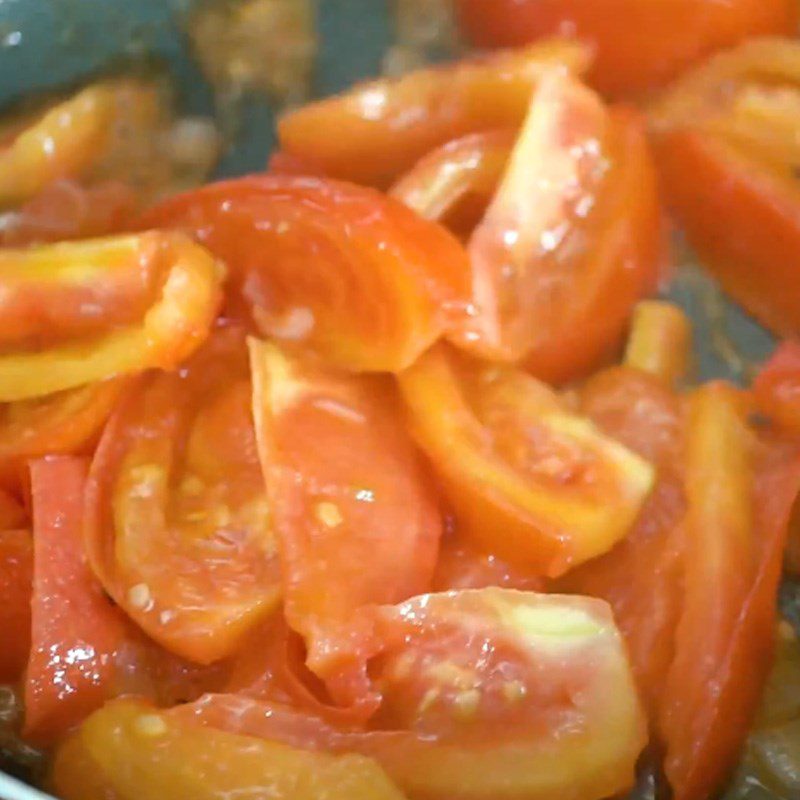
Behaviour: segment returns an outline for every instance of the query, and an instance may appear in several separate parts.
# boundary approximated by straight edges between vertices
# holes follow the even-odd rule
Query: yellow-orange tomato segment
[[[654,483],[652,466],[595,428],[588,420],[570,413],[548,387],[522,372],[509,368],[462,368],[454,354],[443,346],[429,352],[398,378],[415,435],[432,462],[456,514],[459,530],[487,551],[553,576],[604,552],[627,534]]]
[[[442,525],[436,501],[398,410],[391,389],[383,379],[343,375],[287,354],[272,344],[250,340],[254,392],[254,413],[262,464],[272,506],[273,524],[280,543],[285,600],[284,609],[289,625],[306,638],[308,667],[325,681],[333,698],[342,705],[359,704],[368,692],[364,670],[373,645],[368,625],[358,614],[374,604],[397,602],[430,589]]]
[[[18,320],[26,341],[18,342],[15,326],[3,330],[3,338],[15,345],[0,355],[0,402],[34,398],[115,376],[155,367],[169,370],[190,355],[205,339],[221,302],[221,268],[208,252],[181,233],[151,232],[138,235],[44,246],[0,252],[0,285],[8,285],[4,297],[9,317]],[[143,316],[131,320],[131,306],[138,311],[144,305]],[[67,335],[52,342],[53,328]],[[45,339],[41,349],[35,349],[37,339]]]
[[[625,355],[625,365],[656,376],[667,387],[677,387],[686,377],[690,357],[692,332],[690,321],[682,309],[672,303],[653,300],[639,302],[634,310]]]
[[[383,79],[363,84],[342,95],[313,103],[285,116],[279,123],[279,137],[282,150],[292,156],[307,160],[332,177],[383,187],[387,186],[430,150],[460,136],[499,127],[518,126],[525,116],[531,91],[546,71],[555,67],[565,72],[583,73],[590,59],[588,49],[577,43],[558,39],[541,42],[524,49],[501,52],[451,65],[420,70],[398,79]]]
[[[86,544],[90,563],[107,592],[151,637],[176,654],[200,663],[210,663],[234,652],[250,629],[276,607],[280,596],[277,546],[270,524],[269,509],[257,454],[251,411],[251,392],[243,332],[235,328],[220,328],[180,372],[148,374],[130,390],[107,426],[93,461],[86,493]]]
[[[227,730],[335,752],[360,752],[375,759],[410,797],[430,800],[596,800],[621,793],[632,785],[635,762],[646,740],[645,725],[625,651],[608,606],[600,600],[491,589],[420,596],[395,607],[381,607],[374,612],[375,631],[383,651],[369,667],[384,701],[368,731],[347,732],[287,708],[230,695],[212,695],[170,713]]]
[[[52,781],[58,794],[66,800],[104,800],[110,796],[122,800],[225,800],[234,797],[240,800],[320,800],[403,800],[403,794],[372,759],[359,755],[335,755],[306,751],[275,742],[237,735],[181,721],[144,703],[131,700],[118,700],[110,703],[87,719],[74,739],[68,740],[56,757]],[[78,773],[73,764],[73,758],[91,771],[87,795],[87,775]]]
[[[469,300],[469,261],[462,245],[442,226],[419,217],[396,200],[369,188],[325,179],[267,175],[222,182],[165,201],[146,213],[143,224],[186,229],[227,264],[231,274],[228,297],[233,314],[243,306],[262,335],[304,345],[336,365],[352,371],[397,371],[407,366],[444,333],[454,313],[462,313]]]
[[[79,175],[89,167],[103,146],[114,116],[115,104],[113,83],[99,83],[83,90],[73,97],[55,105],[39,117],[21,122],[22,128],[15,131],[6,132],[7,141],[0,149],[0,205],[6,206],[21,203],[29,199],[55,180]]]
[[[473,312],[451,338],[461,347],[491,360],[523,362],[536,375],[553,383],[574,379],[613,353],[623,336],[634,303],[655,286],[662,256],[661,221],[653,168],[641,120],[630,109],[607,109],[599,97],[570,76],[552,70],[541,80],[531,100],[530,109],[495,197],[469,241],[473,272]]]

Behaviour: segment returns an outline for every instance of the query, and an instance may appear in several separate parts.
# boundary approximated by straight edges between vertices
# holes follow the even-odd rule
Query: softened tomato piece
[[[378,608],[375,617],[383,652],[369,669],[382,693],[383,704],[369,732],[346,732],[288,708],[231,695],[211,696],[169,712],[182,719],[192,719],[233,732],[280,740],[292,745],[366,754],[375,758],[408,796],[430,800],[551,800],[596,800],[624,790],[632,784],[634,763],[645,741],[644,723],[625,652],[608,607],[602,601],[492,589],[421,596],[398,606]]]
[[[697,250],[705,266],[730,294],[763,324],[784,337],[800,332],[800,291],[796,277],[797,256],[800,251],[800,232],[797,222],[800,195],[794,174],[800,155],[793,122],[800,107],[800,46],[792,40],[756,39],[717,57],[681,78],[652,109],[659,165],[668,200],[691,245]]]
[[[397,79],[386,78],[362,84],[342,95],[318,101],[286,115],[279,123],[279,145],[288,154],[315,164],[332,177],[385,188],[434,148],[463,135],[506,126],[517,127],[524,119],[531,91],[545,72],[552,68],[581,73],[589,62],[589,51],[581,45],[563,40],[550,40],[522,50],[504,52],[443,66],[419,70]]]
[[[391,194],[425,218],[442,222],[459,234],[469,234],[482,217],[504,173],[515,139],[515,132],[509,128],[472,134],[450,141],[424,156],[392,187]]]
[[[17,682],[25,667],[30,649],[31,629],[31,604],[33,561],[33,549],[31,535],[28,530],[12,530],[4,528],[0,533],[0,628],[3,632],[3,646],[0,652],[0,683]],[[13,500],[4,498],[2,503],[12,509]],[[10,515],[15,524],[20,524]],[[3,523],[8,515],[4,513]]]
[[[758,408],[780,427],[793,434],[800,434],[800,343],[796,340],[788,340],[781,343],[767,362],[762,367],[754,382],[753,388]]]
[[[555,576],[609,549],[628,532],[653,484],[653,471],[648,463],[596,429],[588,420],[570,412],[550,388],[514,368],[483,368],[464,363],[443,346],[426,354],[412,367],[398,378],[416,438],[430,458],[454,509],[459,532],[483,549],[529,568],[534,574]]]
[[[209,253],[182,234],[155,231],[138,235],[42,246],[18,250],[6,249],[0,252],[0,283],[2,287],[0,339],[6,351],[0,356],[0,401],[7,402],[34,398],[112,377],[153,367],[172,368],[192,353],[207,335],[220,303],[220,268]]]
[[[74,181],[60,180],[46,187],[15,212],[8,214],[3,222],[0,238],[5,246],[20,247],[37,243],[52,242],[103,236],[122,231],[136,211],[136,196],[131,188],[119,182],[109,182],[85,187]]]
[[[595,56],[588,78],[605,92],[613,94],[636,94],[661,86],[694,62],[714,51],[729,46],[748,37],[770,34],[794,35],[798,20],[796,4],[791,0],[738,0],[722,3],[709,0],[507,0],[456,0],[456,8],[462,28],[473,43],[486,47],[523,45],[544,36],[570,34],[593,48]]]
[[[713,382],[699,389],[691,396],[685,445],[687,509],[682,608],[675,641],[675,655],[663,692],[661,725],[666,745],[665,769],[677,800],[701,800],[714,794],[733,770],[751,725],[772,660],[777,591],[789,516],[800,486],[800,460],[795,449],[772,443],[756,443],[746,424],[741,396],[731,387]]]
[[[31,471],[33,506],[33,535],[34,559],[32,608],[32,643],[25,684],[25,737],[40,742],[51,742],[102,704],[111,695],[116,673],[115,657],[125,636],[123,622],[94,579],[85,560],[82,541],[83,495],[87,465],[84,459],[63,457],[32,462]]]
[[[285,614],[290,625],[306,639],[309,669],[325,680],[333,699],[344,705],[358,702],[365,689],[365,663],[373,645],[369,623],[358,612],[371,605],[397,602],[430,588],[441,531],[441,516],[411,441],[404,428],[390,387],[377,378],[345,376],[289,356],[271,344],[250,340],[254,392],[254,410],[261,457],[282,557]]]
[[[684,541],[683,521],[686,505],[680,458],[680,443],[683,431],[683,415],[679,399],[660,379],[630,367],[618,367],[601,372],[588,381],[580,392],[580,409],[603,431],[653,463],[657,470],[657,482],[629,534],[608,553],[581,566],[564,576],[554,587],[558,590],[602,598],[609,602],[626,643],[637,682],[652,722],[656,722],[667,674],[674,655],[674,634],[681,608]]]
[[[453,339],[461,346],[493,360],[523,361],[534,374],[550,381],[566,381],[593,366],[619,344],[635,302],[656,286],[662,251],[659,208],[654,172],[640,119],[628,110],[607,111],[598,97],[570,76],[553,71],[539,83],[501,184],[485,216],[470,238],[469,251],[473,263],[473,314]]]
[[[94,458],[87,488],[86,544],[91,564],[107,592],[151,637],[176,654],[197,662],[210,663],[234,652],[249,629],[275,608],[280,595],[276,546],[257,452],[251,410],[251,392],[244,335],[239,328],[218,328],[203,349],[178,372],[149,374],[127,393],[106,428]]]
[[[319,800],[403,800],[403,795],[374,761],[361,755],[334,755],[307,751],[278,743],[229,733],[179,720],[146,704],[131,700],[118,700],[92,715],[82,726],[78,734],[60,749],[56,756],[53,781],[57,793],[66,800],[106,800],[109,796],[123,800],[224,800],[233,796],[243,800]]]
[[[273,338],[304,343],[335,364],[356,371],[398,371],[411,363],[441,335],[453,311],[464,308],[469,295],[469,264],[461,244],[442,227],[418,217],[399,202],[367,188],[316,178],[264,176],[217,183],[169,200],[151,210],[144,218],[144,224],[186,228],[228,265],[233,280],[232,293],[242,297],[260,333]]]

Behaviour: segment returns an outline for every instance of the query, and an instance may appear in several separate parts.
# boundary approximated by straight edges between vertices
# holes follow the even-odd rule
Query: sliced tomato
[[[359,612],[370,605],[397,602],[430,588],[441,530],[441,517],[414,448],[405,431],[390,388],[381,379],[343,376],[287,355],[273,345],[250,340],[255,416],[263,468],[269,491],[275,529],[281,544],[285,612],[289,624],[307,640],[309,669],[325,680],[333,699],[343,705],[357,702],[365,687],[364,669],[371,645],[368,621],[359,624]]]
[[[47,455],[78,454],[94,443],[127,383],[126,379],[111,379],[101,383],[92,384],[36,399],[18,401],[0,406],[0,482],[16,489],[27,460]]]
[[[218,327],[204,348],[178,372],[149,374],[131,390],[110,419],[94,458],[87,488],[86,543],[91,565],[111,598],[154,639],[175,653],[202,664],[215,661],[235,651],[248,631],[275,608],[280,596],[276,542],[269,520],[269,510],[257,453],[251,411],[251,390],[243,331],[235,327]]]
[[[777,591],[789,516],[800,486],[800,457],[794,448],[753,444],[753,435],[746,427],[741,396],[731,387],[713,382],[699,389],[691,396],[686,441],[686,546],[682,608],[675,641],[675,656],[663,690],[661,726],[666,744],[665,769],[677,800],[702,800],[717,792],[733,769],[751,726],[772,660]]]
[[[800,290],[795,276],[800,243],[800,227],[797,222],[800,199],[795,173],[800,154],[794,123],[800,106],[800,45],[792,40],[765,39],[751,41],[717,57],[681,78],[652,109],[659,165],[667,197],[677,218],[702,261],[727,292],[761,323],[780,335],[791,336],[800,332]]]
[[[515,133],[510,128],[472,134],[450,141],[427,154],[393,185],[391,194],[425,218],[440,221],[459,234],[468,235],[481,219],[503,175],[514,143]]]
[[[15,212],[10,214],[3,221],[0,239],[5,246],[19,247],[37,243],[52,242],[103,236],[122,231],[136,211],[136,199],[133,190],[120,182],[111,182],[85,187],[73,181],[60,180],[46,187]]]
[[[85,560],[82,541],[83,497],[87,465],[84,459],[63,457],[32,462],[34,572],[31,609],[32,623],[32,643],[25,684],[25,737],[38,742],[51,742],[102,704],[112,694],[116,675],[115,656],[125,638],[124,624],[94,579]]]
[[[554,71],[541,81],[531,101],[530,110],[499,188],[485,216],[470,238],[469,249],[473,266],[474,313],[454,339],[459,345],[493,360],[523,361],[535,375],[557,383],[577,376],[614,351],[623,336],[633,305],[657,283],[661,255],[660,214],[653,167],[639,117],[626,110],[607,111],[599,98],[571,77]]]
[[[681,468],[678,462],[683,423],[680,401],[658,378],[628,367],[603,370],[587,382],[581,392],[580,408],[602,430],[652,462],[657,468],[657,483],[629,534],[608,553],[581,566],[564,576],[554,587],[560,590],[602,598],[609,602],[627,645],[634,673],[652,722],[656,722],[665,680],[674,654],[674,633],[681,607],[684,536],[682,525],[686,505]]]
[[[459,532],[483,549],[531,570],[532,574],[555,576],[605,551],[627,534],[653,484],[653,472],[648,463],[598,431],[588,420],[570,412],[551,389],[519,370],[465,365],[444,345],[423,356],[414,366],[398,377],[416,438],[430,458],[454,509]]]
[[[84,724],[77,735],[58,751],[55,762],[53,781],[58,794],[66,800],[107,800],[108,796],[144,800],[224,800],[233,796],[241,800],[319,800],[403,800],[402,794],[373,760],[359,755],[334,755],[306,751],[275,742],[237,735],[180,720],[147,704],[132,700],[117,700],[91,716]]]
[[[30,649],[31,631],[31,604],[33,561],[32,539],[29,530],[13,530],[4,528],[0,533],[0,628],[3,632],[3,646],[0,652],[0,683],[16,682],[20,677],[27,661]]]
[[[602,91],[614,94],[636,94],[661,86],[694,62],[714,51],[729,46],[748,37],[770,34],[794,35],[798,22],[797,5],[791,0],[733,0],[723,3],[712,0],[653,0],[646,2],[635,0],[456,0],[456,9],[461,26],[471,41],[480,46],[513,46],[525,44],[544,36],[571,34],[594,48],[595,58],[589,77]]]
[[[462,311],[468,300],[469,267],[466,255],[458,241],[437,224],[419,218],[396,201],[370,189],[318,178],[275,176],[251,177],[206,186],[201,189],[166,201],[146,214],[144,224],[186,228],[228,264],[232,274],[234,294],[242,297],[259,331],[274,338],[305,343],[335,364],[354,370],[394,371],[404,368],[439,337],[454,310]]]
[[[491,589],[422,596],[396,607],[383,607],[376,612],[376,628],[384,650],[369,669],[383,696],[383,704],[369,732],[345,732],[290,709],[231,695],[209,696],[195,704],[176,709],[169,714],[240,733],[338,752],[359,752],[374,757],[409,796],[443,800],[501,800],[524,797],[528,800],[598,800],[630,787],[635,761],[645,741],[644,723],[622,643],[607,606],[601,601]]]
[[[206,336],[220,304],[220,269],[210,254],[182,234],[155,231],[138,235],[46,245],[19,250],[5,249],[0,252],[1,295],[0,304],[0,341],[6,350],[0,357],[0,401],[7,402],[34,398],[112,377],[153,367],[172,368],[193,352]]]
[[[800,434],[800,341],[788,340],[781,343],[767,362],[762,367],[754,382],[753,388],[758,408],[780,427],[793,434]]]
[[[385,188],[433,148],[466,134],[505,126],[517,127],[524,119],[531,91],[545,71],[554,68],[581,73],[589,62],[589,52],[579,44],[553,39],[522,50],[505,52],[443,66],[423,69],[397,79],[386,78],[359,85],[345,94],[315,102],[285,116],[279,123],[280,146],[287,154],[312,162],[332,177]]]

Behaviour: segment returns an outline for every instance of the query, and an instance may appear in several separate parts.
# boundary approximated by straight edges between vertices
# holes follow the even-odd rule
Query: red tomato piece
[[[430,351],[398,378],[409,413],[412,431],[431,460],[456,516],[457,531],[479,548],[509,561],[533,574],[555,576],[606,551],[627,534],[653,484],[654,473],[648,463],[603,434],[586,419],[570,412],[551,389],[519,369],[482,366],[460,360],[455,352],[441,346]]]
[[[208,696],[196,704],[175,709],[170,715],[245,734],[336,752],[360,752],[376,759],[408,796],[437,800],[551,800],[596,800],[622,791],[632,785],[634,764],[645,740],[644,723],[624,650],[607,605],[601,601],[492,589],[422,596],[396,607],[379,608],[374,618],[383,651],[370,668],[384,699],[371,731],[345,732],[294,710],[231,695]]]
[[[25,685],[25,737],[40,742],[51,742],[101,705],[112,693],[116,673],[115,656],[125,635],[123,622],[94,579],[85,560],[82,538],[83,502],[87,465],[84,459],[62,457],[35,461],[31,466],[33,505],[33,533],[34,559],[32,609],[32,644]]]
[[[738,0],[722,3],[709,0],[524,0],[455,0],[460,24],[472,42],[480,46],[513,46],[525,44],[544,36],[571,35],[585,42],[594,49],[595,59],[588,78],[602,90],[615,95],[640,93],[664,84],[692,63],[715,51],[749,37],[770,34],[794,35],[798,22],[797,5],[791,0]]]
[[[441,530],[441,518],[414,448],[405,431],[390,388],[378,378],[343,376],[287,355],[273,345],[251,340],[255,417],[262,463],[272,505],[272,521],[281,546],[286,620],[307,640],[309,668],[325,681],[333,699],[343,705],[357,702],[366,685],[365,665],[372,646],[369,621],[358,613],[370,605],[396,602],[430,588]]]
[[[460,243],[438,224],[423,220],[398,202],[370,189],[318,178],[275,176],[247,178],[214,184],[166,201],[146,214],[144,224],[184,227],[230,266],[234,293],[242,297],[258,329],[264,334],[281,340],[303,342],[338,366],[357,371],[396,371],[409,365],[442,334],[455,309],[462,312],[469,295],[469,263]]]
[[[661,724],[666,746],[665,770],[677,800],[701,800],[715,794],[733,770],[753,720],[772,660],[777,591],[789,517],[800,486],[800,457],[795,448],[753,443],[753,434],[746,429],[741,398],[733,388],[720,384],[707,384],[691,396],[686,439],[686,549],[682,609],[675,640],[675,656],[663,690]]]
[[[779,426],[792,434],[800,434],[800,341],[789,340],[781,343],[768,361],[764,364],[754,382],[753,388],[757,404],[760,410]]]
[[[408,171],[391,189],[391,194],[425,218],[440,221],[459,234],[468,235],[481,219],[503,175],[514,143],[515,134],[510,128],[472,134],[450,141],[427,154]]]
[[[554,68],[581,73],[589,61],[588,50],[576,43],[553,39],[518,51],[510,51],[416,71],[397,79],[385,78],[359,85],[342,95],[317,101],[287,115],[279,122],[279,138],[282,151],[318,165],[328,176],[383,188],[389,185],[432,149],[463,135],[501,127],[517,127],[524,119],[531,91],[545,72]]]
[[[474,313],[454,339],[459,345],[491,360],[523,361],[534,374],[554,383],[570,379],[593,367],[620,343],[635,302],[656,286],[662,253],[661,220],[653,167],[640,119],[627,109],[607,111],[599,98],[571,77],[553,72],[540,82],[502,182],[484,218],[472,235],[468,249],[472,258]]]
[[[107,592],[152,638],[180,656],[206,665],[235,651],[249,630],[275,608],[280,597],[278,559],[256,447],[251,408],[251,392],[244,335],[237,327],[218,327],[204,347],[177,373],[151,373],[130,390],[109,421],[93,461],[87,488],[86,545],[91,564]]]
[[[3,646],[0,650],[0,683],[15,682],[21,675],[27,661],[30,650],[31,630],[31,604],[33,561],[33,552],[30,532],[26,530],[12,530],[4,528],[0,533],[0,628],[3,632]]]
[[[603,430],[655,464],[658,470],[657,483],[628,536],[607,553],[569,573],[556,584],[558,590],[599,597],[609,602],[628,648],[635,677],[653,722],[660,704],[664,682],[674,654],[673,640],[681,605],[684,537],[682,527],[686,506],[680,465],[678,461],[683,422],[679,399],[657,378],[629,368],[614,368],[600,373],[588,381],[581,392],[581,410]]]

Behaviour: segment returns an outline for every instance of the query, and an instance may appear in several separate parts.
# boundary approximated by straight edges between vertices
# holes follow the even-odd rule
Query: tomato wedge
[[[403,800],[403,796],[374,761],[359,755],[333,755],[305,751],[282,744],[228,733],[175,719],[171,714],[134,700],[118,700],[92,715],[83,725],[77,735],[60,748],[56,756],[53,779],[58,795],[66,800],[106,800],[110,797],[143,800],[223,800],[234,796],[239,800],[318,800]]]
[[[651,461],[657,469],[657,482],[629,534],[609,552],[569,572],[554,586],[557,590],[599,597],[609,602],[627,645],[634,674],[654,728],[663,693],[663,687],[674,653],[674,634],[681,608],[684,541],[683,519],[687,509],[679,456],[684,423],[680,400],[660,378],[626,366],[602,371],[585,383],[580,395],[580,408],[602,431]]]
[[[84,459],[62,457],[35,461],[31,467],[33,506],[33,534],[34,558],[32,610],[32,645],[25,683],[25,737],[38,742],[51,742],[102,704],[112,694],[116,673],[115,657],[125,636],[124,623],[93,578],[85,560],[82,543],[83,495],[87,465]]]
[[[703,263],[729,293],[763,324],[781,336],[795,336],[800,330],[800,291],[795,270],[800,249],[800,190],[796,187],[795,167],[800,157],[794,123],[800,104],[800,46],[793,40],[766,39],[749,42],[716,57],[680,79],[652,110],[661,173],[668,200],[691,245],[698,251]]]
[[[304,343],[335,364],[356,371],[398,371],[411,363],[441,335],[454,309],[462,312],[469,295],[469,264],[463,248],[446,230],[413,214],[400,203],[373,190],[319,178],[264,176],[217,183],[169,200],[151,210],[144,218],[144,224],[186,228],[230,266],[234,294],[242,296],[258,329],[268,337]]]
[[[459,532],[488,552],[529,568],[534,574],[555,576],[603,552],[627,534],[653,484],[653,472],[648,463],[601,433],[585,419],[569,412],[551,389],[519,370],[465,365],[443,345],[422,357],[414,366],[398,377],[416,438],[430,458],[455,512]]]
[[[385,699],[370,732],[344,732],[294,710],[233,695],[213,695],[169,713],[233,732],[283,741],[294,746],[362,753],[376,759],[407,795],[432,800],[551,800],[599,800],[631,786],[635,761],[645,741],[644,723],[624,649],[607,605],[601,601],[492,589],[424,596],[395,607],[382,607],[376,611],[376,629],[384,648],[370,669]]]
[[[27,661],[30,649],[31,627],[31,602],[33,563],[32,539],[29,531],[4,529],[0,533],[0,625],[4,638],[3,647],[0,651],[0,683],[9,683],[17,681],[21,675]]]
[[[427,154],[408,171],[391,189],[391,194],[425,218],[442,222],[459,234],[469,234],[482,217],[501,179],[513,147],[515,133],[510,128],[472,134],[450,141]]]
[[[289,356],[272,344],[250,340],[254,392],[254,410],[262,463],[272,505],[273,523],[281,545],[285,613],[289,624],[307,640],[309,669],[325,680],[332,697],[343,706],[358,702],[366,686],[365,664],[372,647],[369,621],[358,613],[370,605],[397,602],[430,588],[441,530],[441,518],[414,448],[405,431],[390,388],[381,379],[345,376]]]
[[[777,591],[789,516],[800,486],[800,457],[796,449],[772,442],[754,443],[753,433],[747,430],[740,393],[725,384],[713,383],[696,390],[691,397],[685,447],[687,507],[683,598],[675,645],[675,656],[663,690],[661,726],[666,744],[665,769],[677,800],[701,800],[716,793],[732,770],[751,726],[772,660]]]
[[[0,252],[0,319],[0,341],[6,350],[0,357],[0,402],[29,399],[151,367],[172,368],[193,352],[205,337],[220,305],[219,267],[205,250],[178,233],[151,232],[138,235],[41,246],[18,250],[5,249]]]
[[[714,51],[734,44],[748,37],[770,34],[794,35],[798,22],[797,5],[791,0],[732,0],[722,3],[710,0],[518,0],[455,0],[460,25],[471,41],[480,46],[514,46],[526,44],[544,36],[569,33],[593,47],[595,58],[588,78],[603,91],[616,95],[641,93],[664,84],[694,62]]]
[[[503,52],[446,66],[423,69],[397,79],[382,79],[362,84],[345,94],[312,103],[283,117],[278,126],[280,146],[284,152],[317,165],[327,176],[385,188],[433,148],[466,134],[507,126],[517,127],[524,119],[531,91],[546,71],[553,68],[580,73],[587,67],[589,51],[577,43],[554,39],[522,50]]]
[[[598,97],[568,75],[552,71],[540,81],[531,101],[530,110],[499,188],[485,216],[470,238],[469,249],[473,266],[473,300],[476,311],[453,341],[489,360],[523,361],[534,374],[553,383],[573,378],[595,365],[620,342],[635,302],[656,285],[661,256],[660,215],[653,167],[639,117],[626,110],[607,111]]]
[[[251,391],[243,331],[234,327],[216,329],[207,343],[179,372],[148,374],[128,393],[108,424],[94,458],[87,488],[86,544],[91,565],[108,593],[151,637],[176,654],[200,663],[210,663],[235,651],[248,631],[276,607],[280,596],[276,543],[269,521],[269,511],[257,454],[251,412]]]

